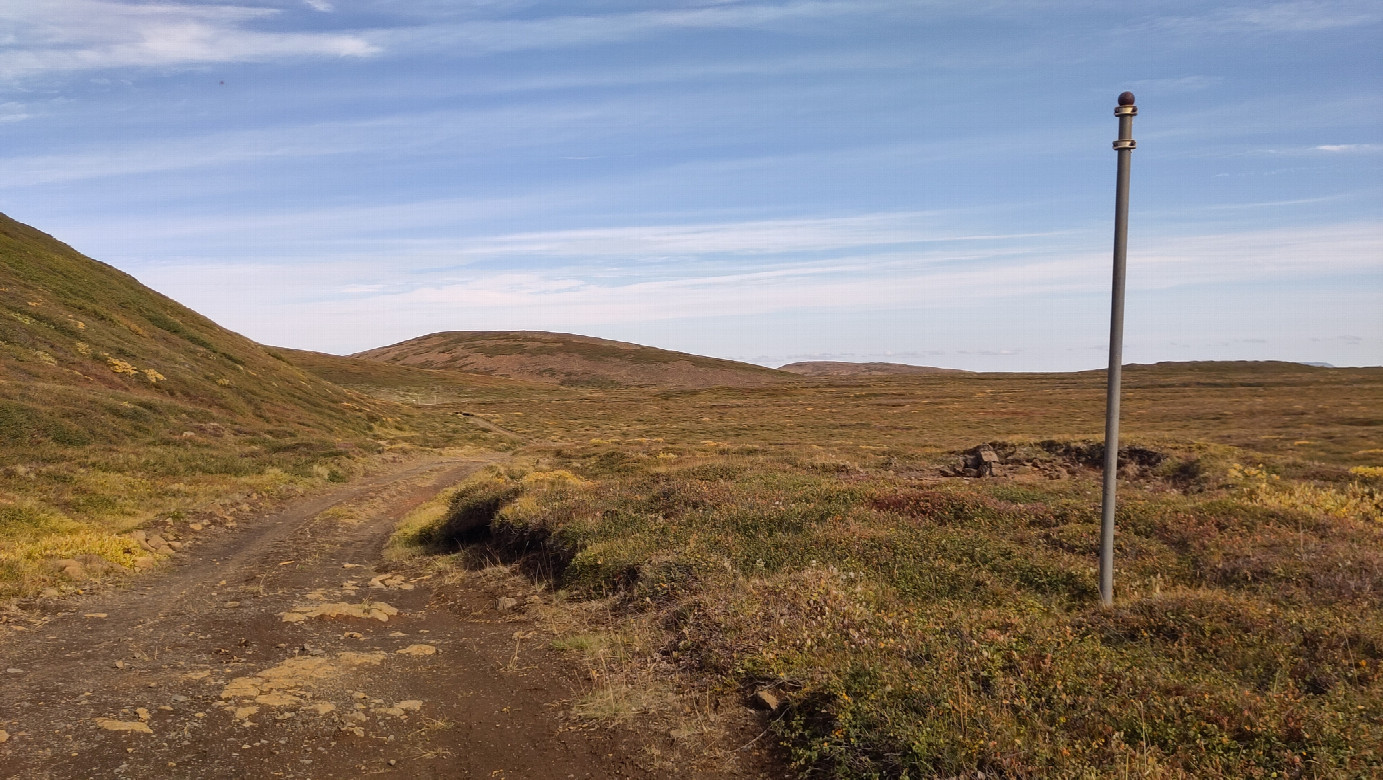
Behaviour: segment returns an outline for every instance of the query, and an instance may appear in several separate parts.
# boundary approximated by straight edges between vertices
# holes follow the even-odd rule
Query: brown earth
[[[959,373],[969,373],[962,370],[884,362],[806,361],[792,363],[781,366],[777,370],[810,377],[862,377]]]
[[[580,335],[540,332],[473,331],[436,333],[351,356],[418,368],[438,369],[499,376],[551,384],[598,387],[666,387],[671,388],[748,387],[767,386],[792,380],[791,376],[760,366]]]
[[[399,518],[476,469],[484,462],[436,458],[408,463],[325,495],[303,498],[235,527],[211,529],[160,572],[83,598],[35,602],[0,616],[0,778],[341,778],[346,777],[511,778],[783,777],[786,773],[763,751],[761,715],[734,712],[725,748],[678,760],[677,732],[577,718],[571,706],[591,686],[569,658],[555,650],[539,616],[560,606],[555,596],[509,570],[490,569],[475,577],[448,570],[429,559],[387,563],[380,551]]]

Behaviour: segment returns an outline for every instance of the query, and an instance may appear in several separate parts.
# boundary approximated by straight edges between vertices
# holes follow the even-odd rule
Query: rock
[[[148,734],[153,734],[152,730],[146,723],[139,721],[122,721],[106,718],[96,718],[95,721],[99,727],[106,730]]]
[[[413,656],[426,656],[435,655],[437,651],[435,646],[428,644],[413,644],[396,651],[397,654],[401,654]]]
[[[246,720],[251,717],[259,711],[259,707],[253,705],[236,707],[233,713],[233,718],[237,720]]]
[[[156,559],[151,556],[142,556],[135,559],[134,564],[134,568],[137,570],[145,570],[153,567],[156,563]]]
[[[424,703],[420,700],[406,700],[398,702],[394,705],[398,709],[406,711],[419,711]]]
[[[57,598],[61,596],[61,594],[57,589],[49,587],[44,589],[41,593],[41,596],[45,598]]]
[[[335,711],[336,707],[334,704],[327,702],[318,702],[307,708],[318,715],[324,715],[329,713]]]
[[[772,712],[777,710],[782,707],[783,701],[778,695],[767,689],[756,692],[749,700],[749,705],[755,709]]]
[[[8,741],[10,735],[4,730],[0,730],[0,743],[4,743]]]
[[[116,568],[116,565],[99,555],[89,553],[76,556],[76,561],[80,564],[91,574],[98,574],[106,572]]]
[[[12,667],[6,669],[6,673],[11,674],[23,674],[24,670],[20,668]]]
[[[190,523],[188,526],[189,529],[195,532],[201,531],[205,526],[201,523]]]
[[[136,714],[140,721],[148,721],[150,718],[150,713],[148,709],[143,707],[140,707],[135,710]]]
[[[276,707],[290,706],[296,704],[299,700],[295,697],[288,694],[275,692],[256,696],[254,700],[257,704]]]
[[[517,606],[518,602],[516,599],[509,597],[500,597],[497,602],[497,609],[502,612],[510,610]]]
[[[86,572],[82,564],[76,560],[72,559],[58,559],[53,562],[53,567],[59,573],[73,580],[80,580],[85,578]]]
[[[183,549],[183,545],[181,542],[173,541],[168,542],[168,547],[174,551],[180,551]]]

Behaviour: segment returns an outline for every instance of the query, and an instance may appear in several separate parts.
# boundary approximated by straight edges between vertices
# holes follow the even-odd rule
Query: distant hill
[[[571,386],[703,388],[718,386],[762,386],[792,379],[784,373],[754,365],[586,336],[534,331],[466,331],[437,333],[359,353],[353,357],[424,368],[460,371]]]
[[[806,361],[793,363],[781,366],[778,370],[810,377],[849,377],[968,373],[957,369],[950,369],[885,362]]]
[[[432,399],[453,401],[459,397],[485,395],[532,388],[550,389],[550,385],[542,385],[522,380],[443,369],[422,368],[378,360],[278,347],[273,347],[274,351],[321,379],[336,385],[388,400],[427,405]]]
[[[113,443],[125,445],[195,429],[196,425],[236,426],[260,432],[366,433],[370,401],[322,380],[288,362],[281,355],[227,329],[143,285],[126,273],[84,256],[49,235],[0,214],[0,447]]]

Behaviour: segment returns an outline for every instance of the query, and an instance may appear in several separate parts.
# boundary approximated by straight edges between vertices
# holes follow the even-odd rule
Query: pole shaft
[[[1105,439],[1103,473],[1102,512],[1099,569],[1101,602],[1107,607],[1113,604],[1113,565],[1119,433],[1126,264],[1127,229],[1132,143],[1132,120],[1137,107],[1121,105],[1116,114],[1119,119],[1119,141],[1115,145],[1117,152],[1117,171],[1113,267]]]

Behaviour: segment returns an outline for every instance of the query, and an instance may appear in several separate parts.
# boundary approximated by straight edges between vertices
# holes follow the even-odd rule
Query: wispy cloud
[[[379,53],[379,48],[358,35],[341,33],[266,31],[251,26],[276,16],[277,10],[228,5],[202,5],[171,3],[127,3],[110,0],[64,0],[60,2],[0,4],[0,27],[5,45],[0,48],[0,78],[10,79],[35,77],[46,73],[128,67],[168,67],[223,62],[255,62],[297,57],[361,57]]]
[[[31,117],[24,105],[15,102],[0,103],[0,123],[4,123],[22,121]]]
[[[1377,3],[1366,0],[1290,0],[1286,2],[1243,4],[1218,8],[1203,14],[1166,16],[1153,21],[1150,27],[1192,34],[1202,34],[1307,33],[1383,23],[1383,11]]]
[[[1375,153],[1383,151],[1383,144],[1359,143],[1352,143],[1350,144],[1342,144],[1320,145],[1313,147],[1314,151],[1319,151],[1333,153]]]
[[[912,6],[879,0],[801,0],[787,3],[727,3],[694,8],[581,15],[563,15],[521,20],[476,20],[457,23],[431,24],[373,32],[370,39],[383,46],[392,47],[453,49],[460,53],[476,54],[593,45],[641,39],[672,31],[738,28],[757,28],[849,16],[907,13],[921,10]]]
[[[1092,248],[1091,236],[1054,236],[1019,247],[998,236],[969,245],[878,249],[877,241],[897,237],[899,214],[867,219],[818,220],[798,226],[815,241],[802,240],[779,256],[715,265],[667,261],[650,270],[624,257],[628,244],[567,233],[576,243],[564,252],[582,257],[562,266],[494,268],[459,266],[426,271],[397,258],[374,256],[367,261],[286,266],[206,264],[169,265],[141,272],[157,288],[265,339],[287,340],[245,320],[247,310],[276,311],[274,328],[286,333],[303,326],[331,333],[338,348],[359,349],[436,330],[497,328],[579,330],[683,319],[754,316],[797,311],[871,312],[902,308],[982,311],[1044,306],[1056,297],[1104,295],[1108,284],[1108,255]],[[1383,272],[1383,226],[1358,224],[1165,238],[1131,247],[1129,284],[1133,295],[1181,287],[1200,288],[1326,278]],[[763,223],[745,223],[741,229],[723,228],[717,248],[759,249],[767,235]],[[638,244],[662,231],[646,227],[613,234]],[[794,250],[835,248],[832,256],[810,261],[794,260]],[[679,225],[665,231],[671,242],[680,248],[690,235]],[[792,233],[786,222],[769,224],[781,235]],[[512,246],[507,240],[490,240],[489,245]]]

